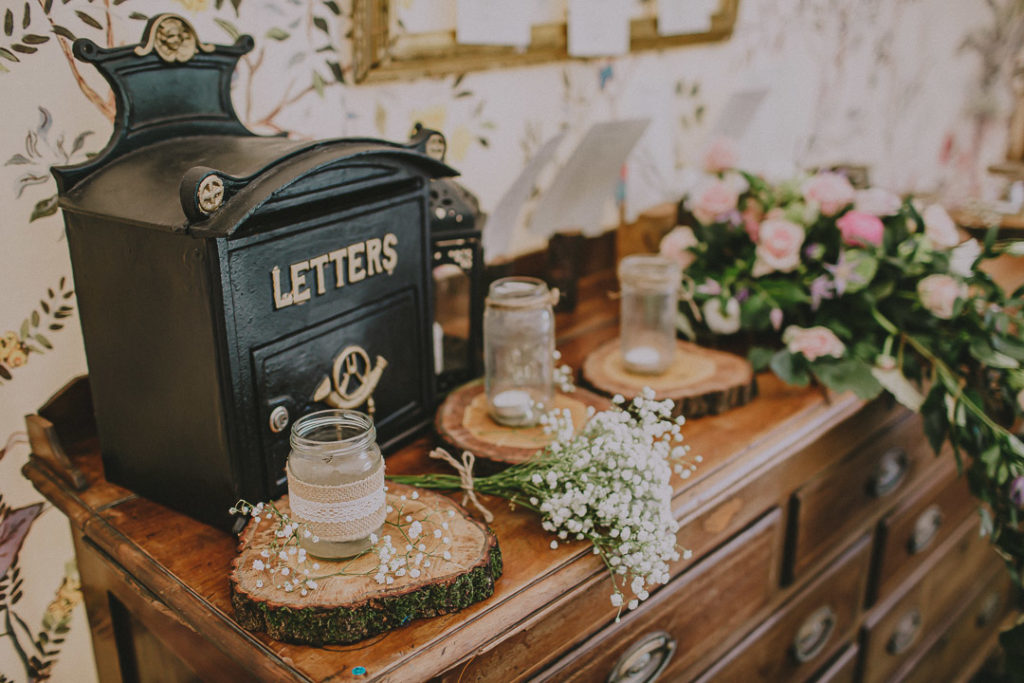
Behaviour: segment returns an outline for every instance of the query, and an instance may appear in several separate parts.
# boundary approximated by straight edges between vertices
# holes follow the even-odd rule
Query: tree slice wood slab
[[[320,569],[310,569],[316,585],[303,597],[298,590],[287,592],[271,584],[276,580],[266,571],[253,569],[254,560],[267,561],[259,553],[270,546],[277,524],[268,512],[259,523],[251,519],[240,536],[238,554],[231,566],[232,602],[238,622],[246,629],[265,632],[277,640],[303,644],[350,644],[403,625],[410,620],[452,613],[493,595],[495,582],[502,572],[502,558],[496,537],[481,523],[469,517],[467,511],[446,496],[389,481],[387,497],[394,510],[387,517],[393,523],[409,514],[423,525],[423,536],[417,541],[426,544],[430,567],[419,567],[422,573],[415,579],[408,574],[396,578],[392,584],[379,584],[372,575],[380,561],[374,552],[349,560],[308,559],[307,568],[317,561]],[[407,541],[398,529],[386,523],[381,535],[391,535],[394,547],[405,548]],[[432,534],[445,521],[449,528],[441,532],[452,541],[446,546]],[[286,495],[274,504],[284,513],[290,512]],[[371,572],[365,576],[325,576],[342,571],[352,574]],[[440,556],[446,548],[450,553],[450,561]],[[412,491],[418,491],[419,499],[411,499]]]
[[[620,351],[619,339],[614,339],[602,345],[587,357],[582,368],[583,380],[598,391],[608,395],[620,394],[628,398],[638,395],[644,387],[650,387],[658,400],[668,398],[675,401],[675,414],[681,414],[689,419],[711,414],[717,414],[745,404],[756,396],[756,380],[751,366],[747,360],[734,354],[698,346],[678,339],[675,360],[665,373],[658,375],[635,374],[625,369]]]
[[[478,457],[501,463],[518,464],[526,461],[553,441],[553,435],[545,433],[542,426],[528,427],[510,427],[498,424],[489,416],[483,380],[475,380],[456,389],[449,394],[437,412],[435,426],[441,439],[459,451],[468,450]],[[587,409],[592,406],[597,411],[608,409],[611,404],[607,399],[584,389],[577,388],[571,393],[556,393],[553,406],[559,410],[569,409],[576,430],[581,429],[587,418]]]

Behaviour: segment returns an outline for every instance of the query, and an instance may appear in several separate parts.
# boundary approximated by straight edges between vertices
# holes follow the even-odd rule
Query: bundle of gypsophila
[[[591,407],[585,426],[576,434],[568,411],[549,413],[541,420],[547,430],[555,434],[555,440],[526,463],[512,466],[494,475],[472,479],[472,491],[498,496],[541,514],[543,528],[564,541],[589,541],[606,566],[613,582],[612,606],[634,609],[649,595],[648,589],[669,582],[671,562],[690,558],[690,551],[677,547],[676,536],[679,526],[671,511],[673,490],[670,481],[673,471],[683,478],[690,477],[701,457],[688,458],[681,431],[685,418],[672,419],[672,400],[656,401],[652,390],[646,388],[639,397],[627,402],[620,396],[613,397],[613,409],[595,413]],[[431,489],[450,490],[467,489],[464,477],[450,474],[390,475],[393,481]],[[558,548],[558,540],[551,540],[551,548]],[[633,597],[625,599],[627,589]]]

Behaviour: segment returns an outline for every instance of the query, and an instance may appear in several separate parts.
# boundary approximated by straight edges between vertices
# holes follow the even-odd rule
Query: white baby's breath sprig
[[[671,509],[673,471],[685,479],[695,471],[701,457],[689,458],[682,432],[683,418],[672,418],[673,403],[669,400],[657,401],[650,389],[630,401],[616,395],[611,410],[593,413],[580,431],[576,434],[569,411],[551,411],[540,420],[545,430],[557,438],[531,460],[491,476],[474,479],[474,490],[499,496],[540,513],[542,527],[554,535],[550,548],[557,550],[562,542],[589,541],[611,574],[613,585],[610,603],[617,608],[635,609],[654,587],[670,580],[670,563],[689,555],[675,544],[678,526]],[[429,488],[448,489],[459,488],[459,477],[438,474],[391,477],[397,481]]]

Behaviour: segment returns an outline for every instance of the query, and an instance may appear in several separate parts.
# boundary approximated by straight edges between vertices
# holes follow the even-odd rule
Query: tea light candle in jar
[[[484,314],[485,388],[489,415],[494,421],[504,426],[523,427],[533,426],[552,403],[554,395],[553,379],[554,325],[553,301],[557,295],[540,279],[521,277],[509,277],[497,280],[490,286]]]
[[[676,335],[675,330],[681,272],[678,262],[656,255],[631,255],[623,259],[618,269],[622,293],[621,300],[620,343],[623,365],[628,372],[653,375],[665,372],[673,361],[676,348]]]
[[[499,417],[505,420],[518,422],[527,418],[531,410],[532,399],[527,391],[510,389],[495,394],[491,400],[492,409]]]
[[[661,355],[657,349],[652,346],[639,345],[631,348],[623,354],[623,359],[626,366],[631,369],[636,369],[641,372],[657,372],[661,365]]]

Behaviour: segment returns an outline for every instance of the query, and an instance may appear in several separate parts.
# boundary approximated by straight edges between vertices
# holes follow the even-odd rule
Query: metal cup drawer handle
[[[931,545],[937,537],[943,521],[943,514],[939,504],[933,504],[927,508],[919,515],[914,524],[913,531],[908,542],[908,552],[913,555],[921,552]]]
[[[795,658],[800,664],[812,660],[820,654],[825,647],[835,629],[837,618],[835,611],[831,606],[825,605],[816,610],[806,618],[799,628],[793,642],[792,651]]]
[[[894,491],[904,481],[908,467],[908,458],[905,450],[894,446],[883,453],[876,464],[869,483],[869,490],[872,498],[880,498]]]
[[[887,642],[886,649],[889,654],[894,655],[899,655],[908,649],[915,641],[921,627],[922,619],[919,609],[915,608],[904,615],[896,624]]]
[[[649,634],[633,645],[621,656],[607,679],[609,683],[646,683],[656,680],[666,667],[674,654],[676,647],[676,641],[671,635],[663,631],[658,631]]]

